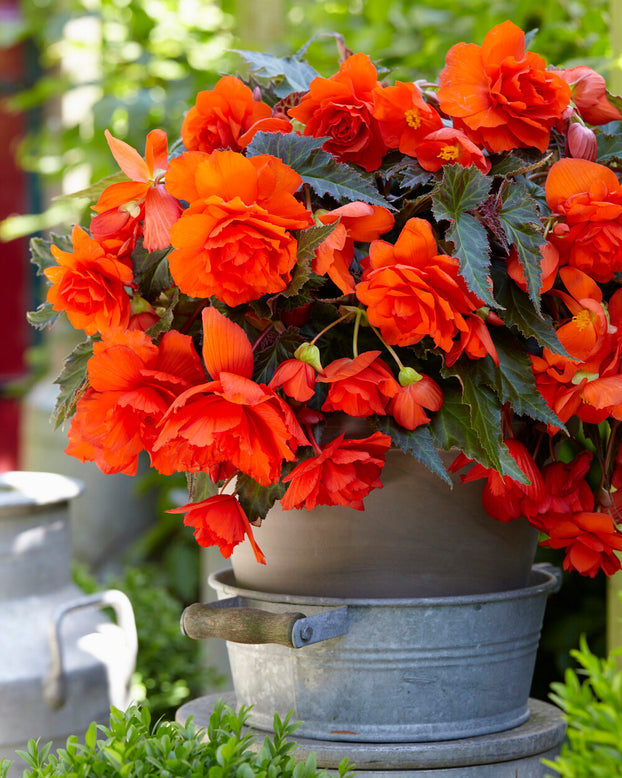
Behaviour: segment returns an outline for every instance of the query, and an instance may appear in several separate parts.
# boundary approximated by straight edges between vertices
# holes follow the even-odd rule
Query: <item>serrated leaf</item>
[[[606,160],[613,158],[622,159],[622,134],[618,132],[613,134],[605,133],[599,133],[597,136],[597,161],[601,163]]]
[[[198,472],[194,473],[186,473],[188,488],[189,501],[194,503],[202,501],[217,494],[219,490],[208,474],[204,472]]]
[[[516,414],[523,415],[565,429],[563,424],[549,407],[537,388],[529,357],[524,344],[507,330],[495,328],[494,341],[499,359],[498,367],[491,358],[473,360],[464,357],[455,366],[461,377],[467,376],[472,383],[481,385],[485,384],[498,396],[501,405],[509,404]],[[451,369],[447,367],[446,372],[450,373]]]
[[[491,307],[496,305],[489,285],[490,259],[490,250],[486,230],[468,211],[476,208],[487,198],[491,181],[474,167],[466,168],[459,165],[446,165],[444,171],[443,180],[432,193],[432,207],[435,218],[439,221],[446,220],[451,224],[446,233],[446,239],[455,245],[454,254],[460,261],[460,271],[470,291]]]
[[[152,302],[164,291],[170,288],[173,283],[167,259],[170,249],[148,252],[140,242],[132,253],[132,260],[134,272],[134,280],[138,285],[143,297]]]
[[[52,304],[48,302],[43,302],[35,311],[27,312],[26,317],[28,322],[37,329],[44,329],[50,326],[55,322],[59,315],[59,312],[54,310]]]
[[[52,234],[49,239],[35,238],[30,239],[30,257],[31,261],[38,269],[39,274],[43,274],[44,270],[57,264],[57,262],[51,252],[51,246],[55,244],[61,251],[72,252],[73,248],[71,237],[70,235],[58,235]]]
[[[77,401],[84,392],[88,384],[87,373],[88,362],[93,354],[93,347],[94,339],[89,338],[76,346],[66,359],[62,371],[54,382],[59,385],[60,389],[52,415],[55,428],[60,426],[74,414]]]
[[[486,467],[491,467],[521,482],[525,482],[525,476],[519,468],[503,442],[501,431],[501,414],[498,400],[492,391],[486,387],[476,387],[469,382],[462,391],[459,387],[444,389],[444,400],[442,408],[435,414],[429,426],[433,441],[438,448],[445,449],[456,447],[464,452],[466,456],[479,462]],[[483,435],[479,434],[480,429]]]
[[[153,326],[148,329],[147,333],[150,337],[154,338],[162,333],[170,330],[173,324],[175,309],[180,298],[179,287],[174,287],[167,306],[163,309],[159,307],[158,311],[159,319]]]
[[[309,186],[321,197],[328,195],[339,202],[359,201],[391,208],[390,204],[376,189],[373,180],[346,164],[339,163],[328,153],[320,149],[326,138],[314,138],[292,134],[258,132],[247,148],[247,156],[267,154],[277,157],[294,169]]]
[[[333,224],[314,226],[304,230],[297,231],[293,233],[297,240],[297,261],[291,280],[286,289],[279,295],[288,298],[298,294],[311,277],[312,269],[312,262],[317,248],[336,228],[338,221]]]
[[[75,192],[54,197],[52,201],[59,202],[71,202],[77,199],[87,199],[93,201],[97,201],[105,189],[110,185],[130,181],[129,177],[121,171],[103,178],[91,185]]]
[[[550,316],[540,316],[534,308],[529,296],[518,287],[507,274],[504,263],[497,263],[492,266],[492,276],[494,285],[495,297],[503,307],[502,316],[506,325],[518,329],[527,338],[534,338],[540,346],[545,347],[557,354],[564,356],[568,356],[564,348],[559,341]]]
[[[260,485],[251,478],[244,474],[239,474],[236,480],[236,493],[240,503],[248,518],[252,522],[264,519],[267,513],[274,504],[283,497],[288,486],[281,482],[265,487]]]
[[[243,58],[247,64],[249,72],[257,80],[272,82],[272,86],[276,95],[282,98],[293,92],[303,92],[307,91],[312,80],[319,75],[315,69],[307,63],[295,57],[279,58],[265,53],[243,50],[233,50]]]
[[[378,418],[375,425],[379,431],[390,436],[394,444],[407,453],[414,457],[451,486],[453,485],[450,477],[439,455],[427,426],[421,426],[411,431],[399,426],[390,416]]]
[[[540,215],[537,205],[529,196],[526,189],[519,182],[513,181],[505,186],[502,206],[499,212],[499,218],[504,229],[509,243],[515,246],[518,254],[518,258],[524,272],[530,298],[537,312],[540,313],[540,301],[541,267],[542,255],[539,247],[546,243],[540,223]]]

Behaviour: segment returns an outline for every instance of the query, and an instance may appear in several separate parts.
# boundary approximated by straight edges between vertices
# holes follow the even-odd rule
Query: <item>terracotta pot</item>
[[[277,504],[254,534],[266,557],[266,566],[258,564],[248,543],[238,546],[231,557],[237,586],[259,591],[323,597],[434,597],[478,594],[516,589],[526,585],[537,547],[537,532],[523,519],[502,523],[488,517],[481,505],[482,481],[466,485],[456,484],[453,489],[411,456],[398,449],[388,452],[382,477],[384,488],[375,490],[365,499],[365,510],[321,506],[311,512],[304,510],[283,511]]]

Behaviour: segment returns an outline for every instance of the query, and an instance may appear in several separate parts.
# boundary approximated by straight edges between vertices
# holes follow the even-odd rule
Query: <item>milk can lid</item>
[[[83,484],[78,480],[55,473],[30,471],[9,471],[0,474],[0,513],[7,508],[45,506],[65,502],[79,495],[83,489]]]

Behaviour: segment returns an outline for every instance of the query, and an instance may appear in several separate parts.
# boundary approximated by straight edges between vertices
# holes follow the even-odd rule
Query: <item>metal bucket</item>
[[[185,610],[181,626],[190,637],[226,637],[237,704],[252,705],[251,725],[270,732],[275,711],[283,716],[293,709],[295,719],[303,722],[296,734],[304,738],[382,743],[450,740],[504,731],[524,723],[529,716],[528,699],[547,596],[559,587],[558,575],[545,567],[533,566],[528,586],[510,591],[466,596],[404,599],[345,599],[282,595],[237,588],[230,570],[211,575],[209,584],[216,589],[219,601],[211,606],[197,604]]]

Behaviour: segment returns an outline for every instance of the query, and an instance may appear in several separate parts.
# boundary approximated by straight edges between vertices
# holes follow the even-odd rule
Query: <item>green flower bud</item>
[[[423,376],[419,373],[413,368],[409,367],[402,367],[399,372],[398,379],[400,385],[404,387],[412,384],[416,383],[421,380]]]
[[[320,359],[320,352],[318,347],[308,342],[307,342],[300,345],[296,350],[294,354],[295,358],[311,365],[316,371],[320,372],[323,370]]]

